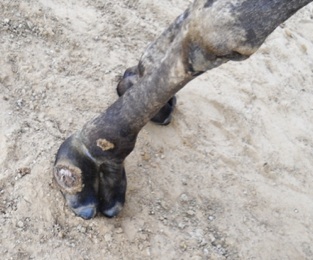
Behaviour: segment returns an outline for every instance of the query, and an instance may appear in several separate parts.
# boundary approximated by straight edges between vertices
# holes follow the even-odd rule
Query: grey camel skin
[[[79,216],[85,219],[93,218],[98,211],[108,217],[116,216],[124,206],[126,187],[126,176],[123,162],[135,146],[137,135],[146,123],[160,113],[162,108],[168,104],[177,92],[190,81],[206,71],[217,67],[230,60],[239,61],[249,58],[262,44],[267,37],[274,29],[300,9],[313,0],[195,0],[186,11],[182,14],[151,44],[147,47],[135,69],[136,73],[124,76],[120,84],[124,85],[125,90],[114,103],[96,118],[86,123],[81,130],[75,133],[63,142],[57,153],[53,172],[55,180],[63,194],[69,207]]]

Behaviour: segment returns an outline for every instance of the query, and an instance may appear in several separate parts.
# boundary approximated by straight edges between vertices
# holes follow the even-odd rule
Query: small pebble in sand
[[[22,222],[21,220],[17,222],[17,227],[21,228],[25,227],[24,226],[23,220]]]

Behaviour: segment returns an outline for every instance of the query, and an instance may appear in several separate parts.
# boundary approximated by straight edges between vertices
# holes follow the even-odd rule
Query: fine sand
[[[52,181],[52,168],[56,152],[63,140],[105,109],[118,98],[115,89],[118,79],[126,68],[136,64],[147,44],[155,39],[191,2],[182,0],[133,0],[111,1],[89,0],[21,1],[1,0],[0,7],[0,247],[0,259],[211,259],[313,259],[313,35],[313,5],[309,5],[275,30],[255,55],[243,62],[230,62],[199,77],[177,94],[178,100],[172,123],[165,127],[148,123],[139,135],[136,147],[126,161],[128,185],[126,206],[118,217],[111,219],[100,216],[88,221],[76,217],[66,206],[62,196]]]

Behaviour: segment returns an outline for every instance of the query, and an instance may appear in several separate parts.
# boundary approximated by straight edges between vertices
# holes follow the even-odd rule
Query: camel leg
[[[106,110],[96,118],[86,123],[83,128],[65,141],[61,146],[57,154],[54,169],[54,176],[69,205],[76,214],[87,219],[93,217],[99,206],[104,215],[111,217],[119,212],[125,200],[126,178],[123,163],[125,159],[134,148],[138,133],[147,122],[156,115],[173,96],[190,81],[205,71],[215,68],[230,60],[236,61],[247,59],[260,47],[268,35],[279,25],[312,0],[250,0],[196,0],[156,41],[149,46],[143,54],[138,64],[135,75],[131,74],[124,78],[135,84]]]
[[[138,71],[138,66],[134,66],[129,68],[125,70],[123,77],[120,81],[117,86],[117,92],[119,96],[121,96],[134,85],[138,82],[139,78]],[[152,117],[151,120],[153,122],[160,125],[168,125],[171,121],[172,117],[172,113],[174,110],[176,103],[176,96],[173,96],[157,113],[157,114]]]

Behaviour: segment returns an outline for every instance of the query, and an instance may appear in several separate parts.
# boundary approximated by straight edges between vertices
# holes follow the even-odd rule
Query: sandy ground
[[[99,216],[89,221],[85,221],[75,216],[66,206],[61,195],[52,182],[52,166],[57,149],[64,139],[117,99],[115,89],[118,78],[127,67],[136,64],[145,46],[167,27],[171,21],[185,9],[190,2],[181,0],[133,0],[111,1],[89,0],[19,1],[1,0],[0,6],[0,259],[309,259],[313,259],[313,173],[313,5],[308,6],[276,30],[257,53],[247,61],[240,63],[231,62],[196,79],[178,93],[178,104],[171,125],[164,127],[148,124],[140,134],[136,148],[126,161],[128,180],[127,202],[121,214],[112,220]]]

